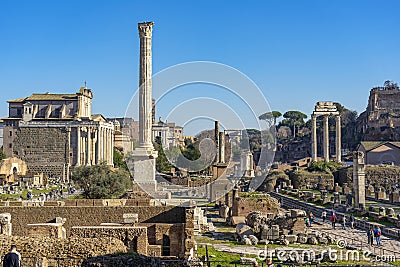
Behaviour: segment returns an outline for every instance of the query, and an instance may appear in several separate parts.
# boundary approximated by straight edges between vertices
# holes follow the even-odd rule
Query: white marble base
[[[134,150],[132,154],[133,154],[133,178],[136,184],[137,184],[145,191],[149,193],[157,191],[157,183],[155,178],[156,166],[156,159],[158,155],[157,151],[152,149],[142,148],[139,147]]]

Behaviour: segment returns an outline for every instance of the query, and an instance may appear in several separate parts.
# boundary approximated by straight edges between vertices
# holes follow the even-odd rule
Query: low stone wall
[[[387,186],[389,187],[394,184],[398,184],[400,175],[400,166],[391,166],[387,165],[381,166],[377,166],[367,165],[365,169],[366,184],[370,183],[371,184],[375,184],[381,186]],[[335,174],[335,178],[337,182],[342,186],[345,182],[352,186],[353,179],[352,175],[353,175],[353,167],[348,167],[338,170]]]
[[[95,226],[104,223],[116,223],[123,222],[123,213],[134,213],[138,214],[139,223],[184,223],[186,219],[185,214],[185,208],[181,207],[162,206],[158,207],[153,206],[149,207],[136,207],[132,206],[128,207],[75,207],[61,206],[53,207],[49,206],[41,207],[8,207],[0,207],[0,213],[11,213],[11,222],[13,226],[12,235],[24,236],[28,235],[26,225],[33,224],[51,222],[57,217],[67,218],[64,226],[66,230],[67,237],[70,236],[72,226]]]
[[[111,206],[151,206],[152,202],[152,199],[144,197],[143,198],[123,199],[67,199],[60,201],[4,201],[0,201],[0,206],[59,206],[66,206],[81,207],[94,206],[98,207]]]
[[[74,266],[65,261],[64,260],[64,265],[58,265],[54,264],[57,258],[85,259],[85,258],[105,255],[122,252],[126,252],[126,248],[122,241],[114,238],[71,238],[67,240],[59,240],[51,238],[38,238],[14,236],[10,237],[0,236],[0,250],[1,256],[5,255],[9,250],[11,245],[15,244],[22,257],[22,266],[34,266],[33,263],[34,258],[41,258],[46,257],[49,261],[49,266]]]
[[[70,236],[73,238],[114,238],[120,240],[130,250],[136,251],[138,253],[144,255],[148,255],[147,236],[147,227],[123,226],[88,226],[84,227],[80,226],[72,227]]]
[[[279,204],[276,199],[272,198],[268,195],[261,194],[259,195],[252,195],[244,197],[237,197],[233,202],[232,212],[232,216],[245,216],[249,213],[253,211],[259,211],[264,214],[267,213],[273,213],[277,214],[279,210]]]
[[[314,185],[318,185],[320,178],[318,177],[321,177],[322,186],[326,188],[333,188],[334,184],[334,176],[331,174],[324,173],[320,172],[309,172],[302,170],[299,171],[289,172],[289,176],[294,188],[298,189],[302,189],[313,188]]]

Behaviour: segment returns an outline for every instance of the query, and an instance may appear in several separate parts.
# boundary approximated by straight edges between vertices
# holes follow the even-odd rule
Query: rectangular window
[[[12,135],[12,131],[10,129],[9,134],[10,138]]]
[[[9,148],[12,148],[12,143],[10,143],[9,146]]]

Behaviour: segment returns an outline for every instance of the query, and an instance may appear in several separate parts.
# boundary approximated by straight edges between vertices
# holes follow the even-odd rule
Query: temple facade
[[[91,114],[93,94],[92,90],[84,86],[76,94],[33,94],[28,97],[8,101],[9,109],[9,116],[4,119],[4,151],[7,157],[17,157],[27,162],[28,170],[37,173],[43,173],[50,178],[69,179],[69,169],[74,166],[99,164],[103,162],[109,165],[113,165],[114,127],[113,122],[108,122],[101,114]]]

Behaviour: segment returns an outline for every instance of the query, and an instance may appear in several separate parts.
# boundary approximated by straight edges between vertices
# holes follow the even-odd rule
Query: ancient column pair
[[[323,131],[323,151],[324,161],[329,162],[329,127],[328,123],[329,115],[322,115],[324,116]],[[337,162],[341,162],[341,124],[340,115],[335,115],[336,123],[336,160]],[[317,161],[317,136],[316,129],[317,127],[316,122],[318,115],[313,114],[312,117],[312,141],[312,162]]]

